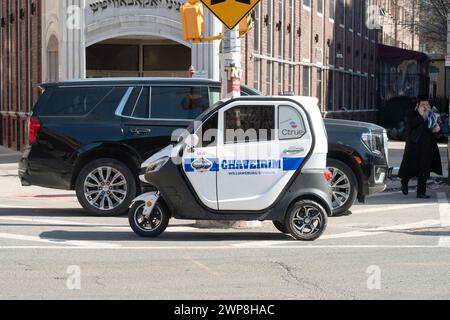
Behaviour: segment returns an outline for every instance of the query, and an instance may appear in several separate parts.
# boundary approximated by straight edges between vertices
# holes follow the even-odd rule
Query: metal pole
[[[222,98],[233,98],[240,97],[241,85],[241,77],[242,73],[241,64],[241,42],[239,36],[239,32],[238,28],[231,30],[225,28],[222,53],[221,56],[221,64],[222,68],[221,72],[222,86]]]
[[[445,64],[446,76],[445,74],[446,82],[446,95],[449,105],[448,110],[447,110],[450,115],[450,66],[448,60],[450,56],[450,13],[448,14],[447,27],[447,54],[445,60]],[[448,182],[450,186],[450,140],[449,138],[448,145],[448,171],[449,173]],[[450,118],[449,116],[449,120],[450,122]]]

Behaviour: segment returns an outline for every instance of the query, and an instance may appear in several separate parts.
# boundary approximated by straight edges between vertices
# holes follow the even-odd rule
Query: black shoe
[[[409,189],[408,184],[402,183],[401,190],[402,192],[406,197],[409,193]]]
[[[430,199],[431,197],[425,194],[418,194],[417,197],[417,199]]]

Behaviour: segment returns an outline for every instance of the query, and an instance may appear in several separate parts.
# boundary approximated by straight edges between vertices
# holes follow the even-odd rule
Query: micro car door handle
[[[291,147],[283,151],[283,153],[288,154],[294,154],[301,153],[305,151],[305,149],[301,147]]]
[[[134,128],[129,130],[131,134],[142,135],[151,133],[151,129],[144,129]]]

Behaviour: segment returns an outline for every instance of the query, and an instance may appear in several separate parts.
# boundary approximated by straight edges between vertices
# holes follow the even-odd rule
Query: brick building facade
[[[291,92],[297,95],[310,95],[318,97],[323,113],[328,117],[370,121],[377,122],[376,89],[376,73],[377,31],[368,29],[366,22],[366,13],[368,6],[378,4],[379,0],[264,0],[255,12],[255,28],[243,42],[242,48],[243,64],[243,82],[258,89],[265,94],[275,94]]]
[[[28,114],[38,97],[40,92],[37,85],[41,80],[41,0],[2,0],[0,4],[0,127],[0,140],[3,145],[16,150],[21,150],[26,142],[25,132],[26,124]]]

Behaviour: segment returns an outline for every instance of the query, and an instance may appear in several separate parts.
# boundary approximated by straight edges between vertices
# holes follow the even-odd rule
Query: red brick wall
[[[40,94],[37,85],[41,80],[41,1],[37,0],[30,1],[26,0],[3,0],[1,4],[0,18],[4,21],[0,27],[1,36],[0,59],[2,70],[1,80],[0,141],[3,145],[13,149],[22,150],[26,142],[26,122],[27,116]]]

